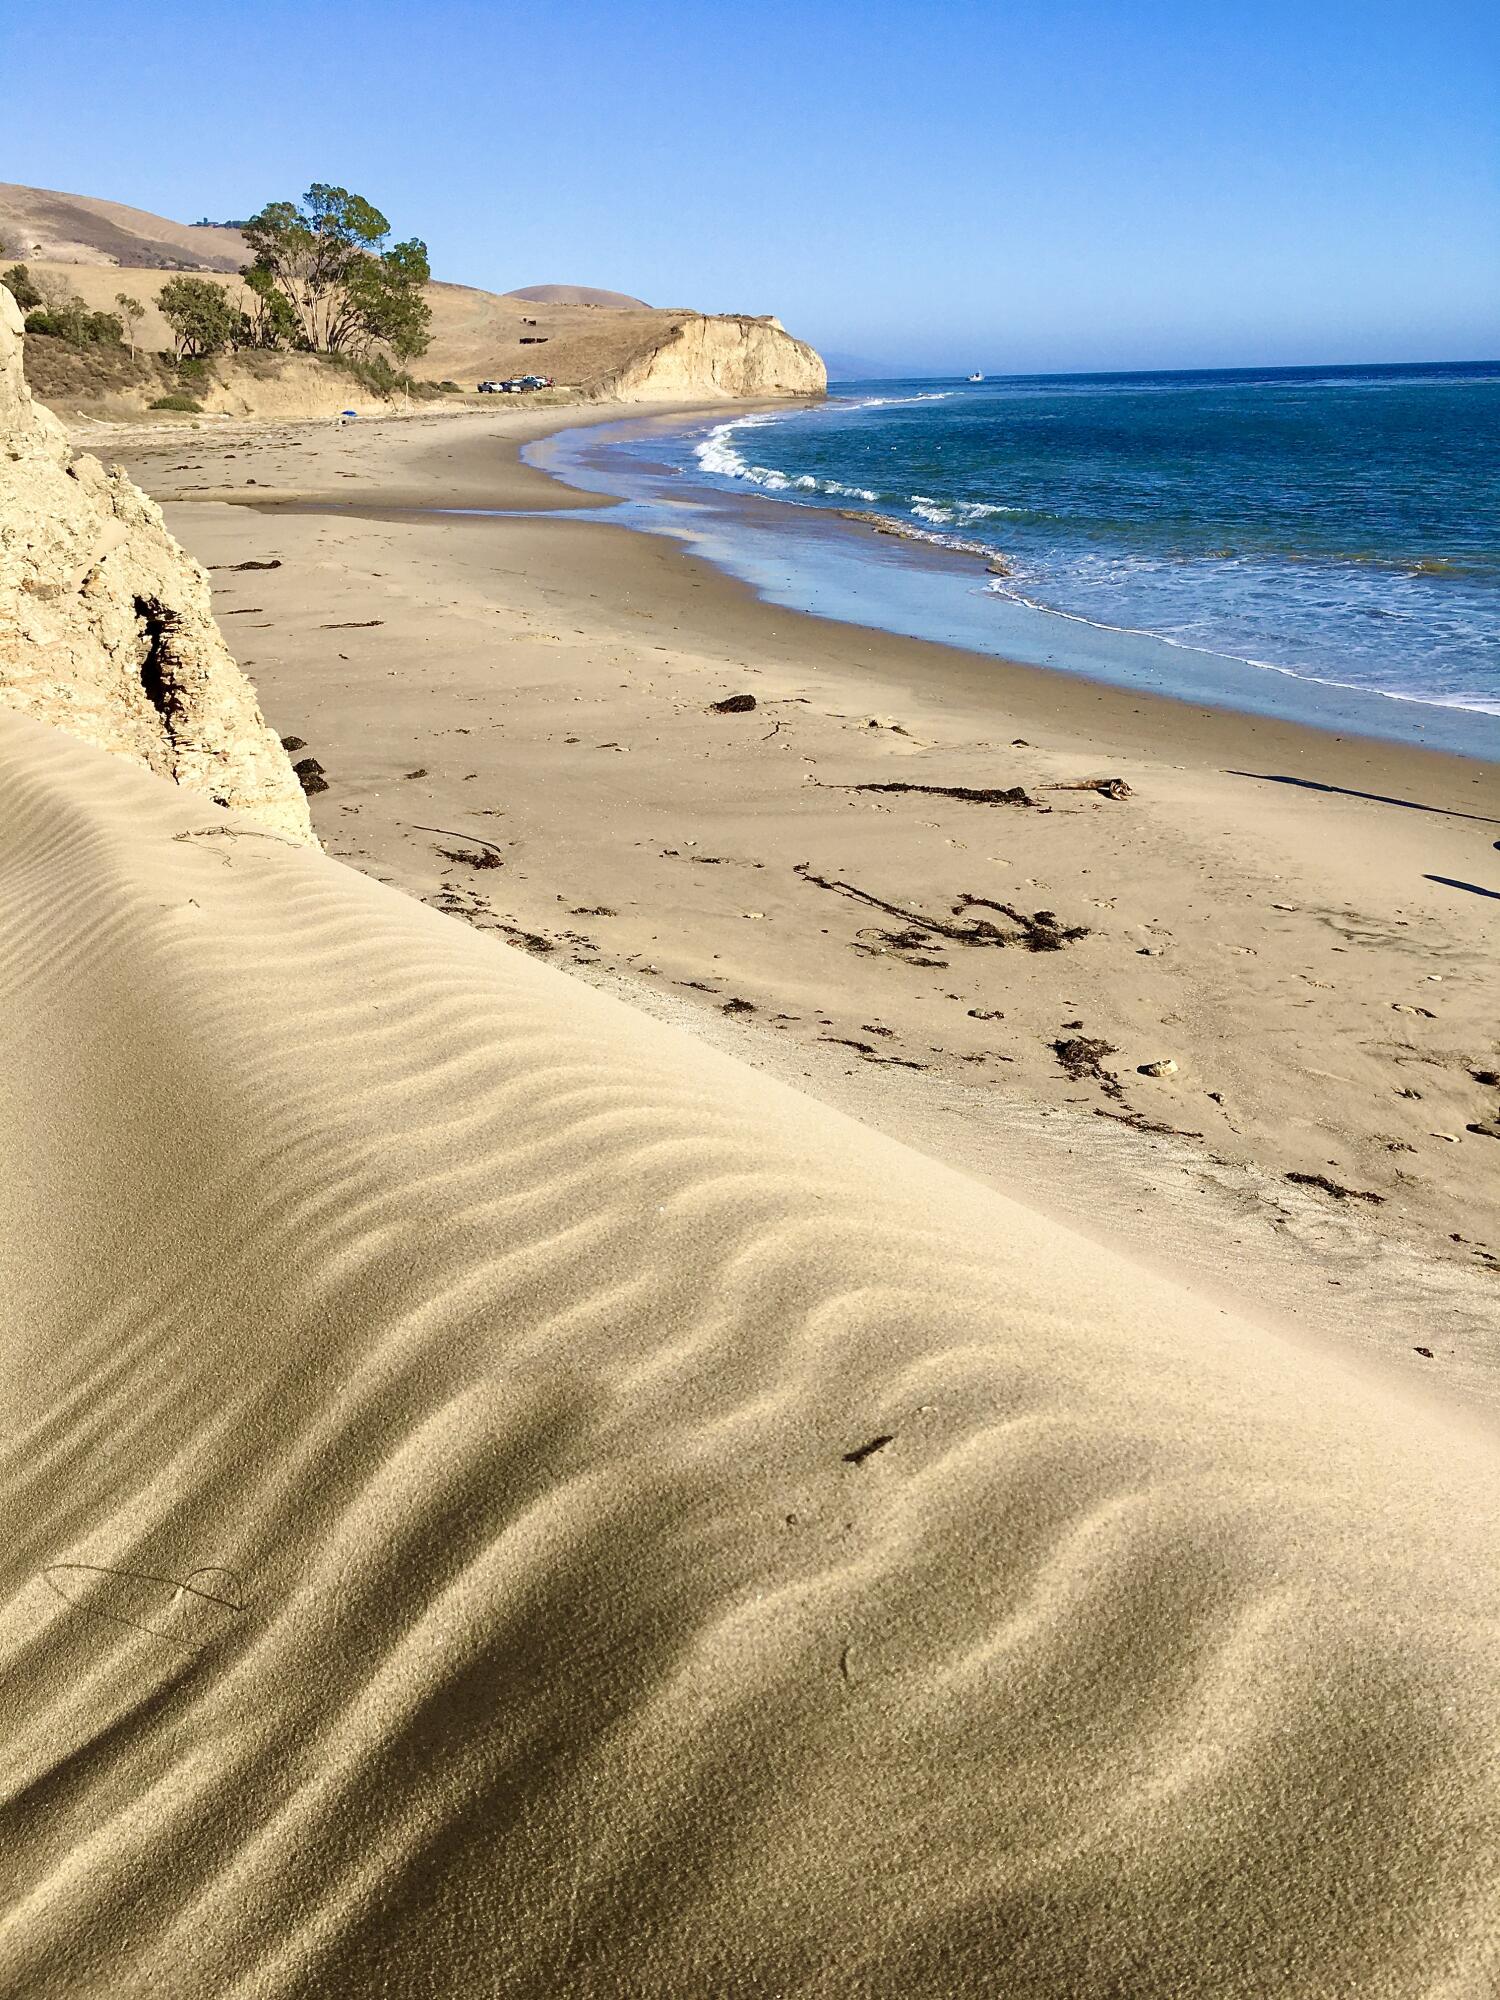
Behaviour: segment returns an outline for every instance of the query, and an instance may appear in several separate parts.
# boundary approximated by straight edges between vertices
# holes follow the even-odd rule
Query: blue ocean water
[[[848,384],[837,402],[815,410],[728,420],[692,442],[694,470],[715,483],[748,485],[798,504],[864,509],[996,553],[1008,567],[987,586],[996,596],[1312,677],[1419,699],[1500,709],[1500,364],[1000,379],[977,384]]]
[[[680,534],[781,602],[1186,696],[1495,754],[1500,703],[1500,363],[836,384],[828,403],[693,422],[645,422],[546,445],[536,459],[636,502],[644,524]],[[845,513],[880,516],[917,541],[880,539],[832,518]]]

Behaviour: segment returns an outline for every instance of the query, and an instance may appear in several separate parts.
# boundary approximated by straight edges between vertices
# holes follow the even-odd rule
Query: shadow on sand
[[[1446,808],[1285,774],[1261,773],[1230,769],[1227,774],[1265,782],[1272,782],[1322,793],[1360,798],[1408,809],[1500,826],[1500,818],[1476,813],[1468,813]]]

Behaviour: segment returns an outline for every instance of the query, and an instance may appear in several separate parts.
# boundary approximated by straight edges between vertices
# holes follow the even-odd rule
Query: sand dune
[[[6,1064],[4,1573],[0,1660],[7,1734],[0,1987],[7,1995],[850,1994],[1470,1996],[1495,1990],[1497,1817],[1495,1439],[1336,1355],[1283,1344],[495,941],[41,725],[0,714]]]

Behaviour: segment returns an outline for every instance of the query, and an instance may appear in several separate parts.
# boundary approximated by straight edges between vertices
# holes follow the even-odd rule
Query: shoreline
[[[670,466],[650,469],[618,448],[637,438],[598,438],[595,425],[564,426],[523,446],[523,462],[551,472],[567,492],[593,492],[630,510],[631,524],[648,532],[680,533],[684,505],[702,515],[698,538],[714,562],[777,607],[960,651],[1161,699],[1294,723],[1328,733],[1435,749],[1500,766],[1500,708],[1376,689],[1181,640],[1145,628],[1114,624],[1018,596],[997,599],[988,587],[985,618],[975,619],[951,587],[954,579],[972,580],[976,562],[994,578],[1008,573],[1004,551],[860,508],[798,504],[751,487],[721,488]],[[657,430],[662,420],[641,412],[609,425],[622,433]],[[674,437],[680,426],[721,412],[678,412],[666,420]],[[878,600],[862,585],[876,578],[885,590]],[[539,465],[529,454],[539,449],[551,459]],[[994,622],[1010,620],[1009,642]]]
[[[686,549],[608,518],[617,511],[519,461],[525,438],[579,425],[572,409],[381,426],[381,437],[289,427],[259,438],[171,440],[167,458],[196,460],[197,492],[154,453],[131,466],[201,561],[277,560],[274,575],[215,573],[218,614],[276,727],[303,739],[329,775],[313,813],[330,852],[500,937],[540,939],[549,957],[918,1147],[1218,1297],[1302,1334],[1333,1338],[1472,1401],[1500,1396],[1492,1336],[1500,1245],[1487,1238],[1500,1146],[1464,1130],[1490,1114],[1468,1071],[1494,1061],[1488,869],[1500,827],[1490,766],[1450,754],[1190,705],[781,609]],[[956,948],[940,971],[862,935],[881,913],[808,883],[800,866],[937,919],[960,891],[1087,925],[1091,935],[1063,955]],[[864,782],[1024,786],[1047,812],[842,790]],[[1103,1062],[1123,1093],[1063,1073],[1052,1046],[1074,1022],[1118,1051]],[[1129,801],[1045,789],[1095,775],[1125,776]],[[712,718],[709,700],[754,690],[762,716]],[[1413,1325],[1442,1330],[1441,1364],[1412,1361]],[[1379,1197],[1378,1203],[1287,1184],[1290,1171]],[[491,872],[452,858],[486,840],[504,862]],[[1180,1064],[1165,1084],[1135,1073],[1164,1054]],[[472,500],[512,513],[433,513]]]

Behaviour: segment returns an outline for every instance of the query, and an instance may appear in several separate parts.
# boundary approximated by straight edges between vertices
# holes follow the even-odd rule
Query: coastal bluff
[[[12,295],[0,286],[0,702],[117,754],[297,841],[313,842],[306,800],[285,751],[261,714],[253,689],[234,661],[213,617],[208,577],[167,532],[159,509],[119,468],[107,470],[91,455],[74,456],[62,423],[32,397],[23,373],[23,321]]]
[[[414,374],[449,398],[476,396],[479,382],[539,374],[556,383],[553,400],[675,402],[815,398],[827,393],[827,369],[818,353],[771,316],[705,313],[689,306],[654,307],[632,294],[580,284],[540,283],[502,294],[434,278],[422,290],[431,317],[427,345],[412,364]],[[0,234],[23,261],[33,284],[79,300],[89,312],[115,313],[122,288],[142,307],[130,351],[105,343],[80,349],[44,333],[27,343],[31,386],[54,410],[81,417],[131,421],[147,416],[162,395],[184,390],[171,362],[175,334],[160,310],[162,287],[180,272],[221,288],[241,310],[251,305],[240,272],[251,259],[251,247],[235,227],[186,223],[97,198],[0,182]],[[348,368],[343,357],[303,353],[282,345],[214,354],[194,375],[190,394],[205,415],[288,420],[333,416],[350,404],[367,415],[406,406],[403,393]]]
[[[791,336],[775,317],[711,316],[696,314],[677,319],[662,335],[591,387],[600,400],[641,401],[675,401],[706,394],[728,398],[819,397],[827,392],[827,372],[823,360],[811,346]]]

